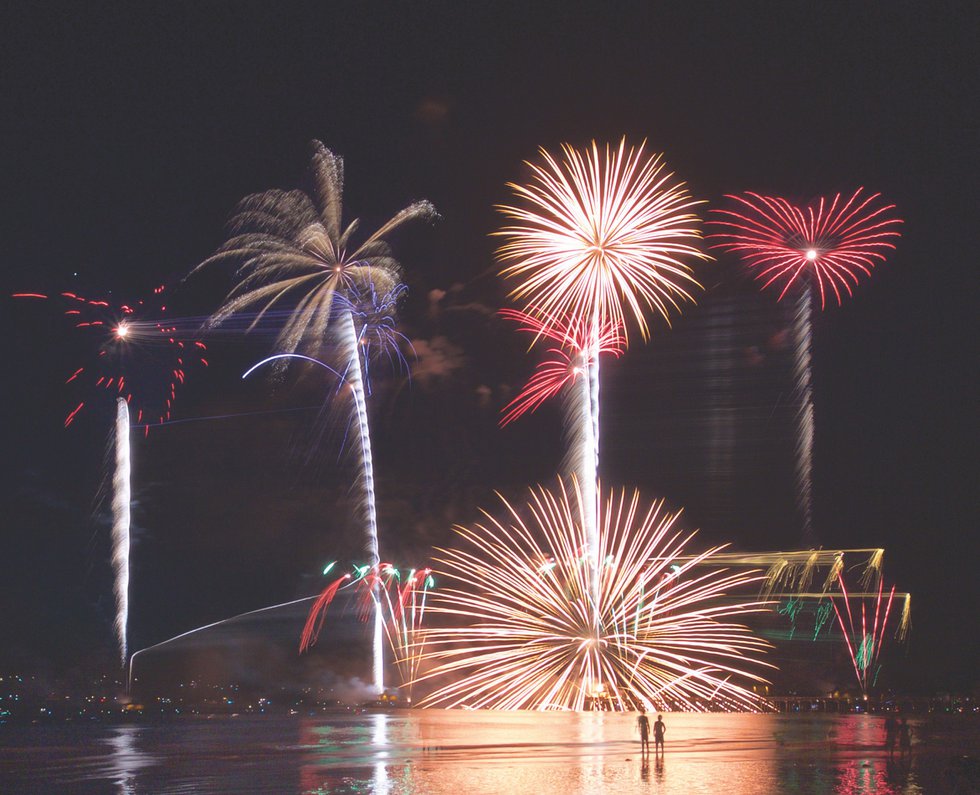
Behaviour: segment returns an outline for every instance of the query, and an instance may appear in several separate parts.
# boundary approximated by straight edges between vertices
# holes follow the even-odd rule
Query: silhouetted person
[[[649,743],[650,723],[644,709],[640,708],[639,715],[637,721],[637,727],[640,734],[641,742],[641,754],[649,754]]]
[[[658,714],[657,719],[654,725],[655,752],[663,753],[664,749],[664,738],[666,727],[661,714]]]
[[[889,714],[886,718],[885,723],[885,731],[886,733],[885,744],[889,754],[893,754],[896,740],[897,730],[897,723],[893,715]]]
[[[900,750],[903,756],[910,752],[911,746],[911,729],[907,723],[907,719],[903,717],[900,722],[898,729]]]

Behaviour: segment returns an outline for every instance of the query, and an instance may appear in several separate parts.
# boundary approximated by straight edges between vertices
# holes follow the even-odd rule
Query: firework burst
[[[586,708],[600,703],[613,709],[652,708],[705,709],[712,705],[735,709],[760,709],[764,702],[740,682],[765,682],[753,669],[766,664],[756,657],[769,645],[732,619],[767,610],[767,602],[732,600],[732,593],[761,580],[758,572],[731,573],[723,568],[707,568],[720,546],[676,563],[694,534],[675,529],[676,516],[664,511],[662,501],[642,510],[638,493],[611,492],[602,504],[598,566],[589,556],[580,501],[560,486],[556,493],[543,488],[532,489],[526,517],[504,500],[507,517],[499,520],[485,512],[486,523],[456,528],[462,546],[441,551],[439,574],[452,584],[434,593],[429,612],[450,619],[454,625],[426,629],[423,661],[433,666],[419,680],[450,678],[422,700],[427,705],[512,709]]]
[[[647,155],[643,145],[627,148],[625,137],[617,148],[593,146],[584,152],[563,144],[561,162],[542,148],[543,165],[530,164],[532,179],[529,185],[509,185],[527,207],[501,206],[500,210],[512,223],[496,233],[507,240],[498,250],[505,277],[521,280],[510,296],[534,308],[548,318],[579,317],[597,328],[608,323],[623,329],[625,339],[627,313],[634,319],[644,339],[650,335],[643,308],[652,309],[667,319],[680,300],[692,299],[688,289],[699,287],[684,258],[708,259],[692,242],[700,238],[697,217],[690,211],[698,204],[666,169],[660,155]]]
[[[884,261],[888,252],[895,248],[894,240],[900,236],[898,226],[903,222],[894,215],[895,205],[881,203],[879,193],[865,194],[860,187],[848,199],[838,193],[829,201],[822,197],[802,209],[781,198],[749,192],[725,197],[733,201],[733,209],[712,210],[716,215],[708,222],[721,230],[709,236],[714,247],[735,253],[742,258],[765,287],[782,285],[779,299],[783,297],[794,283],[811,280],[819,294],[822,308],[830,293],[840,305],[845,295],[850,296],[862,275],[869,276],[876,263]]]
[[[373,283],[362,284],[354,282],[344,294],[338,294],[336,299],[344,311],[349,313],[352,319],[363,366],[363,373],[367,394],[371,396],[372,388],[371,372],[373,363],[379,360],[386,362],[392,370],[410,371],[404,350],[413,351],[411,341],[397,329],[397,307],[407,292],[407,287],[400,282],[381,290]]]
[[[553,318],[542,312],[506,309],[499,311],[501,316],[518,324],[520,331],[532,334],[535,340],[543,338],[553,343],[545,352],[545,357],[537,366],[534,373],[522,390],[503,410],[500,425],[504,427],[526,413],[534,412],[543,403],[555,396],[587,374],[593,357],[606,354],[618,357],[623,353],[623,337],[620,327],[610,323],[603,325],[594,340],[589,325],[576,319]]]
[[[570,452],[582,488],[576,492],[584,502],[587,544],[594,553],[597,543],[597,480],[599,453],[599,364],[604,345],[619,349],[628,345],[627,314],[634,319],[644,340],[650,335],[644,309],[652,309],[668,320],[679,301],[691,298],[688,288],[699,287],[685,258],[709,258],[691,244],[700,238],[697,217],[690,211],[698,204],[666,169],[660,155],[647,155],[643,145],[628,148],[624,137],[617,148],[593,144],[584,152],[563,144],[561,161],[542,148],[543,165],[527,164],[533,173],[529,185],[510,185],[523,207],[503,205],[499,209],[511,223],[495,233],[506,240],[498,251],[503,277],[520,280],[509,296],[525,303],[525,313],[537,316],[536,339],[547,338],[561,343],[518,400],[508,407],[507,422],[576,380],[582,368],[588,374],[577,391],[567,390],[566,417],[573,417]],[[599,571],[593,573],[593,585],[599,584]],[[603,342],[610,333],[616,339]]]
[[[279,334],[278,345],[281,352],[301,352],[317,356],[335,303],[335,295],[358,290],[370,283],[380,294],[392,293],[398,283],[399,267],[385,238],[399,227],[412,220],[435,218],[435,210],[428,201],[418,201],[401,210],[357,247],[351,243],[359,224],[356,219],[342,227],[343,160],[315,140],[311,162],[312,197],[300,190],[270,190],[243,198],[229,225],[231,237],[215,254],[194,270],[227,263],[237,265],[236,284],[209,322],[212,327],[243,311],[255,312],[248,329],[256,327],[273,307],[288,301],[292,307]]]
[[[191,368],[196,365],[207,366],[206,344],[181,333],[176,322],[168,316],[164,286],[154,288],[152,297],[124,304],[104,298],[85,297],[73,292],[64,292],[52,295],[37,293],[17,293],[13,297],[55,301],[64,307],[64,315],[80,333],[86,334],[96,345],[96,354],[87,362],[73,371],[65,382],[74,386],[87,385],[85,397],[74,404],[64,420],[65,427],[70,426],[91,400],[103,395],[123,399],[128,403],[134,424],[147,426],[170,421],[177,395]]]

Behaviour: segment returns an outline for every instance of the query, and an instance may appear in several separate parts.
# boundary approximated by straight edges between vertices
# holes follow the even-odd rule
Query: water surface
[[[520,713],[428,710],[312,717],[245,717],[187,718],[159,724],[0,726],[0,792],[7,793],[350,793],[464,795],[487,793],[656,793],[665,795],[807,793],[874,793],[907,795],[980,791],[963,754],[976,753],[975,723],[955,717],[913,720],[915,746],[909,760],[891,759],[883,747],[883,718],[863,715],[785,715],[667,714],[666,754],[642,760],[633,716],[611,713]]]

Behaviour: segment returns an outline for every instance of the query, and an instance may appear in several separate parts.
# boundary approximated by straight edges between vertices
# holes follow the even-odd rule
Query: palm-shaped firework
[[[324,345],[327,327],[335,313],[345,380],[353,397],[356,434],[354,445],[360,451],[362,499],[367,552],[370,566],[379,565],[373,467],[365,392],[363,330],[370,326],[355,317],[368,285],[373,295],[396,296],[388,303],[392,308],[398,297],[399,268],[385,237],[407,221],[435,217],[434,207],[427,201],[416,202],[403,209],[355,248],[351,243],[358,221],[342,226],[343,160],[314,140],[311,165],[312,197],[301,190],[272,190],[244,198],[230,224],[231,237],[214,256],[199,265],[198,269],[226,262],[237,263],[237,283],[208,323],[215,327],[240,312],[254,313],[249,328],[254,328],[279,303],[287,304],[290,311],[277,339],[281,353],[303,352],[315,357]],[[374,634],[374,683],[379,692],[383,689],[383,624],[379,599],[375,600]],[[293,358],[285,356],[275,360],[282,368]]]
[[[864,276],[870,276],[876,263],[881,263],[894,248],[902,221],[895,216],[895,206],[881,202],[879,193],[865,194],[862,187],[846,198],[839,192],[829,201],[821,197],[801,209],[783,198],[750,192],[725,197],[731,201],[730,208],[713,210],[712,224],[718,231],[709,236],[714,247],[736,253],[765,287],[780,287],[779,301],[795,287],[798,295],[794,323],[796,360],[794,378],[799,399],[796,463],[799,502],[805,544],[812,545],[815,541],[812,525],[813,504],[812,487],[814,419],[812,376],[812,317],[816,294],[823,309],[831,296],[840,305]]]
[[[580,501],[561,485],[558,490],[532,489],[526,510],[504,503],[505,516],[499,519],[485,512],[486,522],[456,529],[462,546],[440,552],[435,568],[446,584],[430,597],[430,612],[452,617],[453,625],[425,630],[422,660],[433,665],[421,678],[445,681],[425,698],[422,704],[507,709],[580,709],[601,704],[621,711],[642,706],[701,710],[713,706],[758,709],[764,702],[743,684],[766,681],[751,669],[765,664],[758,657],[769,645],[732,619],[767,610],[767,603],[738,597],[734,593],[764,579],[758,571],[731,572],[711,563],[721,546],[687,557],[684,550],[694,533],[675,528],[676,515],[664,511],[662,501],[643,508],[638,493],[612,492],[601,502],[600,568],[590,565]]]
[[[399,266],[385,237],[408,221],[435,218],[435,210],[429,201],[418,201],[401,210],[358,246],[352,247],[352,238],[358,227],[357,218],[342,228],[343,160],[315,140],[311,165],[313,196],[299,190],[270,190],[243,198],[229,224],[231,237],[217,252],[194,270],[227,262],[237,264],[237,283],[209,322],[214,327],[239,312],[257,310],[249,328],[254,328],[275,305],[288,302],[291,311],[279,335],[278,346],[282,352],[299,351],[315,355],[320,349],[337,292],[342,294],[354,285],[373,284],[379,292],[391,292],[399,280]]]

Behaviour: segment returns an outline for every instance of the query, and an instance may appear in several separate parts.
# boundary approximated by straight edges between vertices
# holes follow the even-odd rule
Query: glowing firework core
[[[117,338],[126,338],[129,332],[129,329],[126,323],[121,323],[116,327],[115,331]]]

